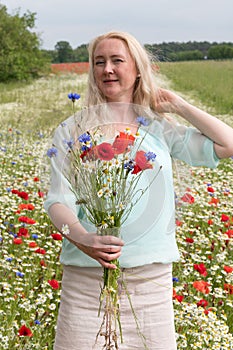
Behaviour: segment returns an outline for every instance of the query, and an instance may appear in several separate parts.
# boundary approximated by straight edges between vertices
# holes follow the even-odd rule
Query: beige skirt
[[[119,281],[120,301],[120,318],[122,327],[123,339],[123,343],[118,342],[120,350],[146,349],[153,350],[177,350],[175,336],[174,319],[172,297],[172,265],[156,263],[140,267],[125,269],[122,270],[122,278],[126,282],[128,291],[139,325],[139,329],[145,338],[146,348],[143,344],[142,339],[138,334],[134,317],[132,312],[127,294],[121,280]],[[98,345],[95,345],[96,337],[102,321],[101,315],[98,317],[100,287],[102,280],[102,268],[87,268],[71,266],[64,266],[61,300],[57,324],[56,336],[54,350],[101,350],[103,347],[104,339],[99,339]]]

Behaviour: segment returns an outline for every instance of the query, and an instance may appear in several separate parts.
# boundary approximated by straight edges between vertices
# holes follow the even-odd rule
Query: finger
[[[102,243],[110,245],[122,246],[124,245],[124,241],[118,237],[112,236],[101,236],[101,243]]]
[[[112,254],[117,253],[121,251],[121,246],[114,246],[110,245],[106,245],[103,247],[103,251],[106,253],[108,253]]]
[[[98,261],[103,267],[111,269],[117,269],[117,266],[116,265],[109,262],[106,262],[106,261],[102,259],[98,259]]]

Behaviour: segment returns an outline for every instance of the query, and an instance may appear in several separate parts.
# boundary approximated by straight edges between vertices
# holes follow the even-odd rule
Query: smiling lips
[[[112,83],[113,81],[113,83],[118,81],[118,79],[106,79],[108,80],[104,80],[103,83]]]

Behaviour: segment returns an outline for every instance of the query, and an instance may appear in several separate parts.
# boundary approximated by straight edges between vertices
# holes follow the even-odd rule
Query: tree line
[[[46,50],[42,49],[42,43],[40,37],[34,30],[36,17],[36,13],[28,11],[22,15],[17,11],[12,15],[8,14],[6,6],[0,4],[0,82],[4,82],[12,80],[20,81],[38,77],[49,72],[51,63],[82,62],[88,62],[88,53],[87,44],[83,44],[73,49],[68,41],[58,41],[53,50]],[[216,43],[216,42],[210,43],[206,41],[200,42],[190,41],[188,42],[165,42],[158,44],[144,44],[145,48],[152,56],[155,61],[164,61],[168,62],[194,60],[213,59],[233,59],[233,43],[229,42]]]
[[[154,60],[159,61],[171,62],[178,61],[196,60],[211,59],[233,59],[233,43],[229,42],[218,43],[216,42],[211,43],[206,41],[200,42],[192,41],[187,42],[172,42],[157,44],[146,44],[144,45],[146,49],[150,54]],[[74,49],[71,46],[68,41],[59,41],[55,46],[54,50],[47,51],[47,54],[50,56],[52,63],[75,62],[88,62],[88,54],[87,45],[83,44]]]

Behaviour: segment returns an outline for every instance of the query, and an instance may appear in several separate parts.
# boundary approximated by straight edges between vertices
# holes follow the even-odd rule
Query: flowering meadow
[[[88,62],[76,62],[74,63],[59,63],[53,64],[51,65],[51,69],[52,73],[57,74],[75,73],[78,74],[84,74],[88,72],[89,64]]]
[[[68,75],[45,77],[28,85],[0,86],[0,160],[0,293],[0,349],[43,350],[52,350],[61,288],[62,268],[59,262],[62,237],[51,224],[43,207],[43,203],[49,183],[49,162],[46,152],[51,144],[51,137],[55,127],[72,113],[71,101],[66,97],[69,92],[78,92],[82,98],[76,103],[79,108],[85,89],[86,75]],[[177,239],[181,255],[181,260],[173,265],[173,296],[178,349],[233,350],[233,183],[233,159],[220,160],[219,167],[215,169],[197,168],[187,168],[186,177],[190,179],[189,185],[183,184],[184,192],[177,205]]]

